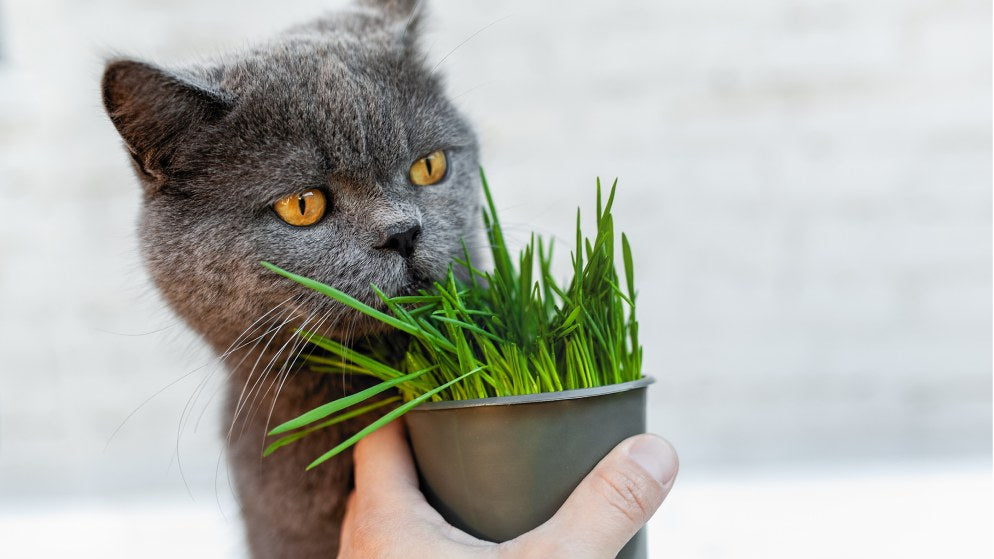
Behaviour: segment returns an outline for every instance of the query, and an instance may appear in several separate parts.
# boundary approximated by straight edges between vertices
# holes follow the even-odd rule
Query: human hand
[[[619,443],[586,477],[552,518],[537,528],[510,541],[498,544],[477,539],[450,525],[426,501],[419,489],[416,471],[405,437],[402,421],[395,421],[360,441],[355,448],[355,490],[349,499],[342,529],[339,559],[389,559],[407,557],[429,557],[436,559],[485,557],[498,559],[541,558],[598,559],[613,558],[636,532],[646,523],[668,494],[678,470],[678,458],[668,442],[654,435],[637,435]]]

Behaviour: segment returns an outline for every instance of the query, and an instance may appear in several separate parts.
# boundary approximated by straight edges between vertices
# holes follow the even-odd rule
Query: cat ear
[[[385,15],[389,19],[395,21],[408,21],[417,18],[422,10],[421,9],[424,0],[357,0],[358,5],[374,9]]]
[[[230,109],[230,100],[219,91],[194,79],[164,70],[147,63],[130,60],[113,60],[106,65],[102,80],[102,95],[106,112],[123,139],[139,170],[153,181],[160,182],[167,175],[170,159],[177,145],[198,127],[216,121]]]
[[[417,44],[420,37],[420,30],[425,0],[356,0],[357,5],[374,10],[382,14],[388,23],[396,29],[398,39],[403,45],[406,51],[412,53],[418,51]]]

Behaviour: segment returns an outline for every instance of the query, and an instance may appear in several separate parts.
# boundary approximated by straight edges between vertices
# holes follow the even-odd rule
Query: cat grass
[[[604,201],[598,179],[594,238],[584,237],[577,209],[575,247],[571,253],[572,277],[562,284],[552,274],[553,243],[533,233],[528,244],[515,255],[509,251],[487,180],[480,171],[487,204],[483,211],[493,266],[492,272],[478,269],[467,252],[453,263],[464,268],[466,281],[460,281],[451,265],[444,279],[415,295],[390,297],[371,285],[385,310],[378,310],[331,286],[294,274],[265,261],[263,266],[409,335],[409,343],[399,358],[394,344],[370,342],[362,352],[309,331],[300,334],[327,353],[306,357],[313,372],[368,375],[383,381],[371,388],[318,407],[274,428],[269,435],[283,435],[265,450],[265,456],[324,427],[397,403],[398,405],[364,429],[313,461],[307,469],[317,466],[423,402],[461,400],[521,395],[596,387],[641,379],[642,350],[638,338],[632,253],[627,237],[620,235],[623,278],[616,269],[616,241],[612,209],[617,184],[616,180]],[[384,400],[370,400],[391,389],[396,395]]]

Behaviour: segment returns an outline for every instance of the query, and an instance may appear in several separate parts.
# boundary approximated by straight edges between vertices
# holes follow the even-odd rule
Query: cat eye
[[[317,188],[298,192],[282,198],[273,204],[273,209],[282,220],[291,225],[298,226],[307,226],[316,223],[324,216],[326,209],[326,195]]]
[[[447,164],[445,152],[441,150],[437,150],[428,154],[414,162],[409,171],[409,178],[412,184],[420,186],[432,185],[438,183],[446,176],[447,168]]]

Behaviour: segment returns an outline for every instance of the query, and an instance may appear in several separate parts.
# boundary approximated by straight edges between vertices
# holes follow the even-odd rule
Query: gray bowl
[[[497,542],[510,540],[542,524],[554,514],[579,483],[608,452],[622,440],[645,431],[645,388],[655,380],[650,376],[636,381],[594,388],[529,395],[422,404],[405,415],[422,489],[428,500],[451,524],[481,539]],[[626,559],[644,559],[646,555],[645,533],[642,529],[617,556]]]

